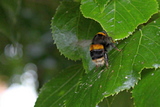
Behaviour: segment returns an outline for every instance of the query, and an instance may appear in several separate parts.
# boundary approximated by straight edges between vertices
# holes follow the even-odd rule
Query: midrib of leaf
[[[136,53],[135,53],[133,61],[131,66],[132,68],[130,69],[132,69],[135,62],[135,60],[139,52],[139,48],[141,43],[142,37],[143,35],[141,30],[139,30],[140,32],[140,37],[136,51]]]
[[[121,69],[122,57],[123,54],[122,53],[124,51],[121,51],[121,53],[120,57],[121,56],[120,60],[120,64],[117,72],[118,72],[116,76],[116,78],[112,86],[112,90],[113,88],[114,90],[113,86],[114,87],[118,79],[118,75],[119,75]]]

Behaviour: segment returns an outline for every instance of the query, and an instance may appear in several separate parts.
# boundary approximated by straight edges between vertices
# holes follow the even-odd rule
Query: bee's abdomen
[[[102,49],[96,49],[98,50],[94,50],[90,51],[90,55],[92,59],[92,60],[104,57],[104,50]]]
[[[101,44],[92,44],[90,47],[90,55],[92,59],[93,62],[98,66],[100,66],[104,64],[104,53],[105,55],[104,46]]]

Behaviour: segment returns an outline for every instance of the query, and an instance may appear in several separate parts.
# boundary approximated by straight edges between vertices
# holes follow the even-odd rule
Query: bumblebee
[[[103,66],[105,63],[108,68],[109,63],[108,65],[108,59],[107,50],[110,46],[114,48],[119,51],[121,51],[113,44],[115,43],[111,37],[109,37],[105,31],[101,31],[103,32],[98,32],[94,37],[92,40],[92,42],[90,46],[90,55],[92,59],[92,60],[96,65],[97,66]]]

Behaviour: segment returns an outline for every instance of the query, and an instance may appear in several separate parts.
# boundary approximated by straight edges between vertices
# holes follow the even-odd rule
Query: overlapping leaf
[[[79,107],[83,106],[86,107],[90,106],[94,106],[104,98],[112,94],[118,93],[122,90],[129,89],[133,87],[140,77],[139,73],[142,69],[155,67],[155,65],[160,66],[160,60],[159,56],[160,52],[158,50],[160,47],[160,19],[159,19],[147,25],[143,29],[139,29],[135,34],[119,43],[118,46],[122,51],[120,52],[113,50],[109,52],[109,65],[110,65],[108,69],[100,70],[101,68],[96,69],[97,72],[91,71],[80,79],[80,74],[76,72],[74,73],[70,71],[72,73],[67,74],[63,74],[61,78],[54,79],[45,85],[37,101],[36,105],[37,107],[46,106],[52,107],[56,106]],[[82,59],[84,66],[86,70],[90,70],[95,66],[92,66],[91,60],[89,56],[89,52],[88,50],[90,42],[86,40],[93,38],[92,37],[96,32],[100,31],[101,27],[93,21],[83,18],[81,14],[78,9],[79,3],[63,2],[58,9],[56,15],[52,21],[52,25],[53,37],[56,44],[61,53],[67,57],[74,60]],[[119,28],[113,30],[117,30],[120,36],[115,38],[117,39],[125,36],[126,31],[123,35],[120,30],[128,31],[124,23],[115,28]],[[146,22],[150,16],[156,11],[157,5],[154,5],[156,7],[151,11],[150,11],[144,15]],[[135,29],[138,24],[143,22],[140,16],[137,20],[135,26],[131,24],[131,28]],[[121,4],[121,1],[110,1],[109,4],[114,4],[115,6],[116,3]],[[102,13],[106,11],[104,5],[99,8]],[[56,85],[55,81],[63,81],[56,87],[51,87]],[[130,23],[134,23],[134,21],[126,18]],[[131,5],[133,2],[133,1],[127,2]],[[101,2],[95,2],[99,5],[101,5]],[[151,2],[152,6],[155,2]],[[129,28],[129,32],[133,31]],[[88,7],[92,9],[92,6]],[[123,9],[125,7],[122,5]],[[124,25],[125,27],[120,27]],[[65,76],[68,75],[69,77]],[[71,77],[71,79],[68,78]]]
[[[79,10],[80,3],[70,2],[62,2],[62,3],[57,10],[57,12],[52,20],[52,32],[54,41],[57,46],[57,47],[62,54],[64,54],[64,56],[70,58],[68,59],[77,60],[82,59],[83,64],[85,69],[87,72],[91,70],[94,66],[89,55],[89,50],[88,52],[90,42],[93,37],[97,32],[102,31],[102,29],[99,24],[92,20],[86,19],[84,18]],[[96,15],[96,17],[102,18],[101,22],[102,21],[108,20],[107,23],[100,22],[100,23],[103,27],[102,23],[106,25],[104,26],[108,26],[105,30],[109,31],[108,33],[114,35],[114,39],[117,39],[122,38],[131,33],[136,26],[144,21],[144,18],[146,22],[150,16],[155,12],[157,11],[157,6],[154,1],[150,2],[150,7],[153,6],[154,8],[147,10],[147,12],[142,12],[146,15],[142,15],[140,12],[145,8],[146,11],[146,5],[145,4],[142,8],[141,6],[141,11],[138,11],[139,9],[135,11],[134,9],[138,8],[139,7],[133,8],[135,2],[136,4],[135,0],[133,4],[131,1],[133,0],[127,2],[129,5],[133,6],[130,11],[137,12],[137,13],[128,15],[125,13],[125,19],[122,17],[124,14],[121,15],[117,17],[113,17],[113,13],[120,15],[116,12],[111,12],[111,14],[107,14],[106,18],[101,16],[105,16],[100,14],[101,13],[105,15],[106,11],[110,11],[109,5],[111,7],[118,2],[118,5],[122,4],[119,8],[121,9],[117,11],[124,13],[125,11],[129,12],[127,10],[123,9],[126,2],[124,4],[123,0],[121,1],[103,1],[95,0],[97,1],[90,3],[96,3],[98,10],[95,12],[99,12],[97,16],[95,13],[90,15]],[[87,2],[82,1],[82,5],[81,9],[84,10],[82,7],[84,6],[85,8]],[[107,25],[112,23],[114,21],[114,27],[113,27]],[[94,6],[88,6],[86,10],[89,10]],[[116,18],[120,18],[118,17],[122,18],[122,19],[119,20],[121,23],[117,22],[118,21]],[[108,18],[112,18],[111,17],[116,19],[112,20]],[[128,9],[128,5],[124,8]],[[139,5],[143,3],[144,2],[140,2]],[[95,11],[88,12],[88,14]],[[148,1],[144,3],[148,3],[150,1]],[[137,14],[141,15],[137,17]],[[127,31],[127,34],[123,34],[121,33],[126,33]],[[134,19],[134,18],[138,18],[138,19]],[[101,12],[99,10],[100,8]]]
[[[91,70],[94,67],[91,61],[91,59],[89,53],[89,46],[93,37],[97,32],[102,31],[102,29],[99,24],[92,20],[84,18],[79,10],[79,8],[80,4],[75,2],[64,2],[66,1],[62,2],[58,9],[56,14],[52,20],[52,32],[54,41],[57,46],[57,47],[62,54],[64,54],[64,56],[69,58],[70,59],[75,60],[82,59],[84,66],[85,69],[87,70],[87,69]]]
[[[156,69],[152,69],[150,70],[145,70],[142,72],[147,72],[147,74],[143,77],[142,78],[142,79],[136,87],[135,85],[135,88],[133,90],[133,96],[135,103],[136,107],[159,107],[160,105],[159,99],[160,95],[159,90],[160,92],[160,83],[159,85],[160,77],[160,69],[154,70]],[[158,67],[159,66],[160,66],[160,65],[156,65],[154,65]]]
[[[58,86],[57,88],[49,88],[54,86],[55,85],[51,82],[47,83],[51,85],[50,87],[44,87],[37,102],[37,104],[45,106],[45,104],[51,104],[51,106],[49,107],[54,107],[54,104],[59,104],[63,103],[65,106],[70,107],[70,106],[77,107],[84,107],[93,106],[93,107],[105,97],[119,92],[126,89],[129,89],[135,85],[140,77],[139,73],[142,69],[147,68],[152,68],[156,67],[160,65],[160,56],[159,58],[160,53],[159,48],[160,50],[160,19],[158,19],[153,22],[147,25],[143,28],[136,32],[135,34],[119,43],[118,46],[122,51],[118,52],[115,50],[110,51],[109,56],[109,63],[110,65],[108,69],[100,70],[98,70],[102,68],[96,69],[96,72],[92,71],[90,72],[86,75],[81,78],[78,84],[77,83],[78,79],[74,82],[72,82],[72,84],[73,85],[65,83],[69,86],[66,86],[62,85],[64,89],[67,87],[67,90],[72,90],[70,91],[64,91],[58,87],[62,86]],[[61,91],[57,92],[56,90],[61,90],[64,92],[65,93],[61,94]],[[77,84],[77,89],[75,91],[73,87],[74,86],[75,86],[75,88]],[[73,80],[67,80],[71,82]],[[72,95],[68,97],[67,95]],[[68,76],[72,77],[71,75]],[[40,101],[45,100],[42,102]],[[74,75],[77,73],[73,74]]]
[[[147,22],[150,17],[155,13],[158,11],[158,5],[156,1],[154,0],[140,0],[142,1],[136,0],[110,0],[109,4],[107,1],[105,4],[100,3],[96,3],[102,1],[100,0],[82,0],[81,10],[83,14],[85,17],[93,19],[100,23],[103,28],[104,29],[108,32],[110,36],[111,36],[115,39],[121,39],[128,36],[129,35],[135,30],[138,25],[143,23]]]

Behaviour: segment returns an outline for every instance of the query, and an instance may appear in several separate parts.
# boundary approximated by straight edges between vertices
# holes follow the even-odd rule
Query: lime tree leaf
[[[154,0],[131,0],[112,0],[108,3],[107,1],[105,4],[98,3],[98,4],[96,3],[102,1],[100,0],[82,0],[81,3],[81,10],[83,14],[85,17],[93,19],[100,23],[104,30],[108,32],[110,36],[114,38],[115,39],[121,39],[130,35],[135,30],[138,25],[143,23],[147,22],[152,15],[157,12],[158,12],[158,3]],[[103,7],[104,7],[104,9],[100,9]],[[101,11],[102,10],[104,11]]]
[[[154,70],[156,69],[152,69],[150,70],[146,70],[142,71],[148,73],[146,74],[145,74],[144,78],[142,75],[142,80],[138,83],[133,90],[133,95],[132,93],[136,107],[159,107],[160,105],[159,99],[160,93],[160,83],[159,85],[160,77],[160,69]],[[159,64],[158,66],[160,66]]]
[[[160,66],[160,56],[159,58],[160,53],[159,48],[160,50],[160,19],[158,19],[148,24],[128,38],[120,42],[117,47],[122,50],[119,52],[113,50],[108,53],[109,57],[109,66],[107,70],[106,67],[101,67],[94,69],[87,74],[85,75],[80,76],[79,72],[83,72],[84,71],[77,68],[72,68],[67,70],[60,76],[56,78],[55,78],[46,84],[42,89],[38,99],[35,107],[45,107],[43,106],[50,107],[60,106],[73,107],[95,107],[99,102],[103,100],[103,98],[120,92],[120,91],[134,87],[135,83],[137,83],[140,77],[140,73],[142,69],[147,68],[156,68]]]
[[[111,51],[109,54],[109,63],[110,65],[108,69],[99,70],[95,70],[95,72],[91,72],[87,75],[82,78],[78,88],[72,99],[72,100],[67,103],[67,107],[74,106],[82,106],[86,107],[90,106],[93,107],[103,99],[103,98],[119,92],[126,89],[129,89],[135,85],[138,81],[140,77],[140,73],[142,69],[146,68],[150,68],[159,67],[160,65],[160,56],[159,58],[160,53],[159,48],[160,50],[160,42],[159,44],[160,38],[160,19],[158,19],[153,22],[147,25],[143,28],[130,37],[120,42],[121,43],[117,46],[123,51],[119,52],[115,51]]]
[[[40,92],[39,96],[34,107],[63,107],[67,100],[67,99],[71,99],[73,95],[74,94],[75,94],[77,86],[78,83],[81,75],[84,71],[82,68],[82,67],[73,66],[69,68],[64,70],[60,75],[55,78],[54,78],[44,85]]]
[[[60,52],[66,57],[73,60],[77,60],[82,59],[84,67],[87,71],[91,70],[94,66],[91,60],[89,53],[89,46],[93,37],[97,32],[102,31],[102,29],[100,25],[96,22],[92,20],[84,18],[79,10],[79,8],[80,4],[77,2],[67,2],[65,1],[61,3],[61,4],[58,8],[56,13],[53,19],[52,18],[52,23],[51,25],[53,37],[55,43]],[[90,70],[87,70],[88,69]]]

